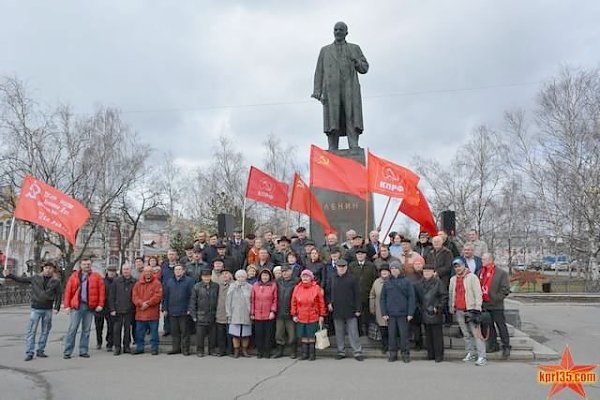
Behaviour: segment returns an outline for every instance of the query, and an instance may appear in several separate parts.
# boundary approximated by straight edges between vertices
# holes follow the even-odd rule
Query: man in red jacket
[[[160,311],[160,305],[163,295],[163,291],[161,283],[154,274],[152,267],[146,266],[140,279],[133,288],[132,299],[136,309],[135,313],[136,325],[136,351],[132,354],[140,354],[144,353],[144,338],[146,330],[150,330],[151,340],[151,355],[158,355],[158,347],[159,343],[158,330]]]
[[[63,302],[65,311],[70,314],[70,324],[65,338],[64,359],[70,359],[75,345],[75,340],[80,323],[82,330],[79,342],[79,356],[85,358],[89,358],[89,337],[91,325],[94,315],[94,311],[99,312],[103,310],[105,303],[105,288],[103,279],[101,275],[91,271],[91,258],[84,257],[80,262],[80,268],[71,274],[65,288]]]

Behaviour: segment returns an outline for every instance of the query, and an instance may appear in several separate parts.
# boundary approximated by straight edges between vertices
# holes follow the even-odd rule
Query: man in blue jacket
[[[409,323],[413,318],[416,308],[415,297],[415,290],[413,284],[407,279],[403,275],[399,265],[395,263],[390,264],[391,277],[384,284],[381,292],[380,303],[382,316],[388,323],[389,356],[388,361],[393,362],[397,360],[398,343],[397,338],[399,331],[400,337],[400,349],[403,362],[407,363],[410,361],[409,344]]]
[[[172,350],[167,354],[177,354],[182,353],[186,356],[190,356],[190,334],[189,323],[190,317],[188,313],[188,307],[194,284],[194,280],[186,275],[184,269],[180,264],[176,264],[174,271],[174,278],[167,281],[164,285],[163,300],[164,312],[165,316],[169,318],[172,332]]]

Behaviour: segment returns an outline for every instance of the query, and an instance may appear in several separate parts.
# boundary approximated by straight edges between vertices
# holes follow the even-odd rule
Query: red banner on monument
[[[24,180],[22,186],[16,209],[14,214],[15,218],[25,220],[39,225],[49,229],[63,236],[73,245],[75,245],[77,232],[86,222],[89,218],[90,214],[86,207],[74,199],[55,188],[31,176],[27,176]]]
[[[302,213],[308,216],[321,224],[325,234],[334,233],[335,231],[330,225],[327,218],[322,209],[316,197],[310,189],[296,172],[294,179],[289,209],[295,211]]]
[[[367,198],[367,179],[366,168],[359,163],[353,160],[338,156],[330,152],[325,151],[312,144],[310,158],[310,183],[311,187],[317,187],[329,190],[350,194],[363,199]]]
[[[254,200],[271,205],[272,206],[286,209],[288,197],[288,185],[279,181],[258,169],[252,166],[249,174],[245,197]]]
[[[368,171],[369,191],[373,193],[377,193],[397,198],[401,198],[413,205],[418,205],[420,200],[419,193],[417,186],[420,179],[414,172],[404,167],[376,156],[369,151],[368,154]]]

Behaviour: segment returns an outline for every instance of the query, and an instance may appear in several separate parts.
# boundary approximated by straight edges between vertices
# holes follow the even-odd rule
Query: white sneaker
[[[470,353],[467,353],[467,354],[463,359],[464,362],[473,362],[477,360],[477,356]]]
[[[485,366],[487,364],[487,360],[488,359],[481,357],[480,358],[479,357],[475,363],[476,366]]]

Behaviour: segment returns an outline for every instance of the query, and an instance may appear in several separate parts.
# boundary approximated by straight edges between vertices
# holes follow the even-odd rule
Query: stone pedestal
[[[372,230],[374,225],[374,209],[372,195],[369,199],[367,211],[367,202],[355,196],[319,188],[312,188],[321,206],[331,225],[337,232],[340,244],[345,240],[345,232],[350,229],[354,229],[359,235],[365,235],[365,219],[368,213],[367,231]],[[348,148],[329,152],[339,156],[357,161],[363,165],[366,165],[366,158],[364,149],[350,150]],[[310,220],[310,235],[315,244],[320,247],[324,242],[324,235],[322,227],[317,221]]]

